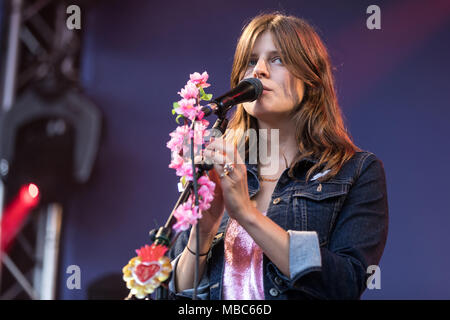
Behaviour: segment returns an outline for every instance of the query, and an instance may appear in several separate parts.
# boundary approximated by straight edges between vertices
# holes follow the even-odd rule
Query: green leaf
[[[212,98],[212,94],[206,94],[201,98],[206,101],[210,101]]]
[[[206,94],[203,88],[201,86],[199,89],[200,95],[200,99],[206,101],[210,101],[212,97],[212,94]]]
[[[172,113],[174,116],[176,112],[175,108],[176,109],[180,107],[178,103],[179,102],[174,102],[173,105]]]
[[[184,176],[181,178],[181,182],[183,186],[183,188],[186,184],[186,176]]]
[[[177,125],[178,124],[180,124],[178,120],[179,120],[180,117],[183,117],[183,115],[179,114],[176,118]]]

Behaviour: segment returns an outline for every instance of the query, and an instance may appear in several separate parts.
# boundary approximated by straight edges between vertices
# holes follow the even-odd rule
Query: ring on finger
[[[228,176],[234,169],[233,163],[227,163],[224,165],[223,172],[221,175],[221,177],[226,176]]]

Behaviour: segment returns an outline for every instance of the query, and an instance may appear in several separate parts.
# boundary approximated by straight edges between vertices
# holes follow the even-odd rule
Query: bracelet
[[[196,255],[196,253],[189,249],[190,248],[186,245],[187,250],[191,253],[191,254]],[[205,256],[210,252],[210,248],[206,253],[202,254],[199,254],[199,256]]]

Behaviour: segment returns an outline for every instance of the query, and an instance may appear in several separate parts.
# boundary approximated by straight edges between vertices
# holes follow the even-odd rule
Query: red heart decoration
[[[135,268],[134,272],[140,282],[144,283],[154,276],[160,269],[159,265],[155,263],[152,263],[148,265],[143,263],[141,263]]]

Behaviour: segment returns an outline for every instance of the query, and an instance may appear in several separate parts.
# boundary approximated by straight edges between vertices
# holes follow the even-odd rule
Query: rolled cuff
[[[168,284],[168,289],[171,294],[177,298],[186,298],[193,299],[194,289],[188,289],[178,292],[176,290],[176,285],[175,287],[176,279],[176,270],[179,259],[181,255],[180,253],[171,263],[172,265],[172,276]],[[203,276],[197,288],[197,298],[201,300],[209,300],[209,279],[207,270],[205,269]]]
[[[313,231],[298,231],[288,230],[289,238],[289,269],[291,282],[294,282],[309,271],[317,270],[321,268],[322,265],[321,260],[321,252],[317,232]]]

